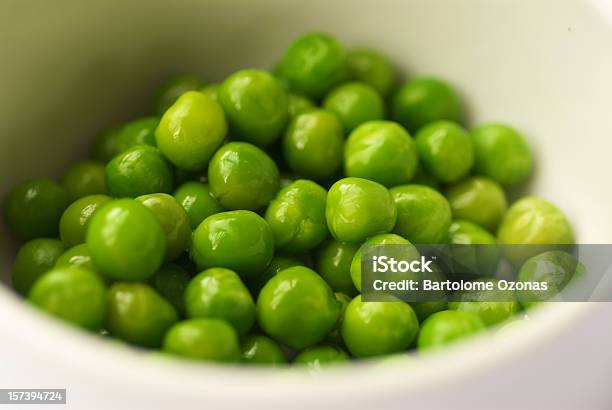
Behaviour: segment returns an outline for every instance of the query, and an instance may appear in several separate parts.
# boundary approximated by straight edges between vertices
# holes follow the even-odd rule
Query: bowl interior
[[[604,177],[612,174],[612,163],[608,158],[612,142],[609,97],[612,93],[612,32],[608,7],[604,1],[564,2],[549,0],[530,2],[475,0],[421,0],[341,1],[312,0],[305,2],[262,0],[256,1],[133,1],[128,3],[115,0],[95,3],[66,0],[62,2],[9,2],[6,12],[0,13],[0,58],[3,70],[0,79],[0,198],[16,183],[30,177],[61,174],[68,163],[87,155],[88,146],[99,131],[148,112],[151,96],[159,84],[173,74],[196,71],[211,81],[218,81],[233,70],[251,67],[270,68],[290,41],[303,32],[317,30],[331,32],[349,46],[369,46],[387,53],[397,64],[406,79],[419,74],[436,74],[454,84],[463,96],[469,114],[468,126],[485,121],[504,121],[523,131],[535,151],[537,168],[527,190],[557,203],[569,216],[582,243],[609,243],[612,214],[608,209],[612,194]],[[4,283],[9,279],[15,247],[3,226],[0,236],[0,274]],[[8,303],[7,292],[0,292],[0,304]]]

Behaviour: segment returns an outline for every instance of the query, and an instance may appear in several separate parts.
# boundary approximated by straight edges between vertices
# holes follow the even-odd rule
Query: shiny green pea
[[[60,238],[68,248],[69,247],[84,243],[86,239],[86,233],[89,222],[97,210],[104,205],[112,201],[112,198],[105,195],[89,195],[81,198],[72,203],[64,212],[59,222]]]
[[[242,362],[252,365],[260,365],[279,366],[287,363],[287,359],[280,346],[273,340],[265,336],[259,335],[251,335],[246,338],[241,345],[242,353]]]
[[[456,310],[447,310],[433,314],[422,323],[417,342],[418,350],[423,350],[442,347],[458,341],[482,331],[485,329],[485,325],[476,313]]]
[[[174,193],[174,197],[183,208],[187,214],[192,228],[195,229],[206,217],[224,211],[223,207],[219,204],[218,200],[213,196],[209,185],[201,182],[187,182],[177,188]]]
[[[348,62],[351,78],[368,84],[373,87],[384,97],[389,96],[397,81],[397,74],[395,68],[388,58],[379,52],[374,50],[363,48],[359,48],[349,52],[348,57]]]
[[[359,247],[359,244],[354,244],[341,242],[334,239],[330,239],[323,244],[317,251],[315,255],[315,266],[317,271],[334,291],[344,293],[351,296],[357,293],[351,277],[350,269],[353,258]]]
[[[117,147],[120,153],[136,145],[143,144],[145,145],[156,146],[155,135],[155,131],[158,126],[160,121],[159,117],[145,117],[126,123],[119,131]]]
[[[168,353],[190,359],[195,360],[223,362],[239,362],[241,358],[241,351],[237,334],[233,327],[223,320],[217,319],[210,319],[198,318],[182,321],[174,325],[166,334],[163,345],[163,350]]]
[[[340,85],[332,90],[325,98],[323,102],[323,107],[328,110],[335,113],[341,121],[343,128],[347,133],[352,131],[360,125],[368,121],[381,120],[385,117],[385,107],[384,102],[380,94],[374,88],[367,84],[359,82],[348,82]]]

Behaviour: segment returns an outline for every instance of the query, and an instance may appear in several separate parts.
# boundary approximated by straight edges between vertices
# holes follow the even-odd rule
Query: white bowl
[[[572,219],[581,243],[610,243],[612,192],[609,188],[612,115],[612,7],[608,1],[419,0],[339,1],[210,0],[85,2],[74,0],[43,2],[7,1],[0,11],[0,195],[23,178],[60,173],[67,163],[80,157],[98,130],[147,112],[153,89],[173,73],[197,71],[213,81],[238,68],[271,66],[289,41],[302,32],[316,30],[330,31],[351,46],[373,46],[389,54],[409,77],[421,73],[437,74],[455,84],[465,98],[472,124],[490,120],[508,121],[526,134],[537,156],[537,170],[529,190],[560,205]],[[30,310],[7,288],[0,286],[0,314],[4,330],[0,340],[0,386],[14,388],[68,388],[68,408],[182,408],[350,408],[355,409],[404,408],[611,408],[609,389],[612,335],[611,305],[558,303],[537,313],[522,330],[501,335],[483,336],[432,355],[335,368],[315,377],[302,372],[216,367],[159,360],[73,330]],[[4,281],[8,281],[15,249],[4,229],[0,237],[0,259]]]

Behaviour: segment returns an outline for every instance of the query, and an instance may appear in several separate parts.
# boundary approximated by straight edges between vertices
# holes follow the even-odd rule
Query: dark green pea
[[[224,321],[217,319],[208,319],[199,318],[182,321],[176,324],[168,331],[164,339],[163,348],[165,352],[191,359],[198,360],[224,362],[239,362],[241,358],[241,351],[237,334],[233,327],[232,327]]]
[[[100,208],[94,215],[91,220],[87,231],[86,242],[94,264],[104,275],[117,280],[144,280],[150,277],[161,267],[165,254],[166,242],[164,230],[154,213],[139,202],[131,199],[114,200]]]
[[[95,212],[102,206],[112,201],[111,198],[105,195],[90,195],[79,199],[72,203],[64,212],[59,222],[60,237],[66,246],[71,247],[85,242],[86,236],[86,231],[89,223]]]
[[[339,292],[335,292],[334,295],[336,299],[341,305],[340,313],[337,320],[336,324],[330,333],[325,339],[325,342],[337,346],[344,346],[344,342],[341,335],[341,328],[345,313],[347,307],[351,300],[351,297],[343,293]]]
[[[145,145],[136,145],[112,159],[106,166],[105,174],[108,191],[111,196],[119,198],[126,197],[135,197],[151,193],[167,193],[171,192],[173,187],[174,173],[172,167],[156,148]]]
[[[308,111],[293,118],[289,124],[283,140],[283,154],[289,168],[298,175],[317,180],[321,180],[333,176],[341,166],[344,140],[342,127],[336,115],[326,110],[317,109]]]
[[[197,182],[186,182],[175,190],[174,197],[183,208],[187,214],[192,228],[194,229],[207,217],[216,213],[222,212],[224,210],[212,193],[208,184]]]
[[[390,232],[396,223],[397,211],[392,196],[385,187],[375,182],[360,178],[351,177],[342,179],[333,184],[328,193],[326,212],[326,216],[328,227],[333,237],[340,241],[352,243],[362,242],[367,238],[376,234]]]
[[[262,365],[279,366],[288,362],[280,346],[274,341],[266,336],[258,335],[251,335],[246,338],[242,344],[242,362],[252,365]]]
[[[62,179],[62,185],[66,190],[71,201],[73,201],[86,196],[106,193],[105,173],[105,167],[103,163],[94,161],[84,161],[73,165],[64,175]]]
[[[182,95],[186,92],[196,90],[202,87],[203,82],[199,76],[191,74],[184,75],[181,75],[173,78],[161,86],[156,95],[153,104],[153,111],[159,115],[161,115]]]
[[[231,131],[241,139],[260,146],[266,146],[278,139],[285,128],[289,118],[288,105],[288,94],[275,77],[265,71],[259,70],[243,70],[230,75],[222,84],[219,90],[219,101],[227,117]]]
[[[184,316],[186,311],[184,297],[186,288],[191,280],[191,277],[187,271],[178,265],[171,263],[165,265],[152,276],[149,280],[149,284],[163,297],[171,304],[180,315]]]
[[[344,169],[347,176],[363,178],[378,182],[388,187],[406,183],[414,177],[418,164],[418,156],[416,144],[409,134],[398,124],[388,121],[370,121],[360,126],[352,132],[346,142],[344,149]]]
[[[89,330],[98,330],[102,325],[107,311],[106,300],[106,289],[100,278],[94,273],[86,269],[75,267],[63,267],[52,269],[39,278],[29,292],[28,300],[37,307],[54,316],[71,323]]]
[[[104,132],[97,136],[93,148],[93,156],[95,160],[100,161],[105,163],[109,161],[119,153],[118,143],[119,131],[120,127],[117,127]]]
[[[342,337],[352,355],[356,357],[369,357],[385,355],[400,352],[407,349],[416,336],[419,329],[419,324],[415,313],[407,303],[390,301],[380,302],[361,302],[361,296],[357,296],[347,306],[342,326]]]
[[[309,369],[317,371],[330,364],[335,363],[347,362],[350,360],[348,355],[345,351],[338,347],[330,345],[322,345],[310,347],[300,352],[293,362],[296,365],[303,365],[308,366]]]
[[[321,246],[317,251],[315,255],[315,266],[317,271],[335,292],[342,292],[348,295],[355,295],[357,292],[351,279],[350,268],[353,258],[360,245],[340,242],[331,238]]]
[[[305,263],[295,258],[279,255],[275,255],[263,272],[250,280],[248,286],[252,294],[256,296],[258,295],[260,291],[270,279],[281,271],[290,267],[297,266],[305,266]]]
[[[485,329],[485,325],[477,314],[471,312],[452,310],[447,310],[433,314],[422,323],[417,342],[418,350],[423,350],[445,346],[482,331]]]
[[[205,169],[212,155],[223,142],[227,134],[227,123],[221,105],[199,92],[189,91],[181,96],[164,114],[156,131],[156,144],[167,159],[178,168],[190,171],[196,171]]]
[[[372,87],[364,83],[358,82],[348,82],[340,85],[332,90],[325,98],[323,102],[323,107],[328,110],[335,113],[342,123],[344,130],[348,133],[352,131],[360,125],[368,121],[381,120],[385,117],[385,107],[384,102],[380,94]]]
[[[59,219],[69,203],[68,195],[64,188],[52,180],[45,178],[40,178],[27,181],[13,188],[8,194],[4,202],[5,217],[8,225],[15,235],[24,240],[40,237],[55,237],[58,233]]]
[[[330,35],[321,33],[310,33],[302,36],[293,42],[286,51],[279,65],[279,75],[286,80],[291,91],[299,93],[314,99],[319,99],[335,86],[348,78],[348,65],[347,54],[343,46]]]
[[[325,213],[326,200],[327,194],[326,190],[314,182],[307,180],[298,180],[280,190],[276,198],[271,201],[266,211],[265,218],[273,232],[275,248],[281,251],[295,254],[299,254],[309,251],[321,243],[328,235]]]
[[[416,136],[416,140],[419,156],[425,169],[432,175],[440,181],[446,183],[454,182],[462,178],[468,174],[473,164],[474,151],[472,142],[466,130],[454,123],[447,121],[439,121],[427,125],[420,129]]]
[[[302,96],[298,94],[290,93],[288,99],[288,108],[289,116],[292,118],[298,115],[317,108],[315,103],[307,97]]]
[[[411,80],[400,88],[393,97],[391,105],[391,116],[393,120],[398,122],[408,129],[408,131],[414,133],[422,127],[432,122],[444,120],[457,122],[461,122],[462,116],[462,109],[460,100],[456,93],[449,84],[437,78],[425,77],[419,77]]]
[[[502,188],[498,183],[491,179],[486,177],[474,176],[447,187],[445,194],[453,213],[453,218],[468,220],[477,224],[491,231],[495,231],[507,208],[507,203],[505,194]]]
[[[251,211],[240,210],[236,211],[223,212],[210,216],[203,221],[194,232],[191,255],[199,269],[205,269],[213,267],[224,267],[235,271],[244,279],[252,278],[263,272],[270,262],[273,256],[274,245],[273,235],[268,224],[262,217]]]
[[[528,259],[521,267],[518,274],[518,282],[537,282],[546,283],[548,290],[534,290],[526,289],[517,291],[518,298],[522,306],[529,308],[533,307],[540,303],[556,296],[568,286],[572,280],[577,280],[584,276],[586,271],[584,265],[577,260],[574,256],[564,251],[558,250],[554,250],[541,253]]]
[[[57,259],[55,263],[55,267],[63,267],[74,266],[84,268],[96,272],[96,269],[92,262],[91,257],[86,244],[82,243],[71,248],[62,253]]]
[[[220,148],[211,159],[208,170],[210,189],[221,205],[227,209],[240,209],[257,210],[268,204],[279,189],[279,171],[273,160],[262,150],[251,144],[243,142],[231,142]]]
[[[513,185],[525,181],[532,172],[533,162],[531,151],[523,136],[515,130],[507,125],[491,123],[480,126],[472,131],[471,135],[475,151],[475,162],[474,167],[476,172],[489,177],[504,185]]]
[[[205,86],[199,89],[199,93],[200,92],[212,100],[216,102],[219,102],[219,96],[220,84],[216,83],[212,83]]]
[[[140,202],[153,212],[159,221],[165,233],[166,241],[166,246],[165,257],[168,262],[177,258],[186,251],[189,246],[191,239],[191,228],[188,216],[182,206],[171,195],[160,193],[141,196],[135,199]]]
[[[448,232],[451,222],[451,209],[449,203],[440,193],[433,189],[422,185],[403,185],[392,188],[390,192],[397,208],[397,222],[393,231],[413,243],[422,244],[434,244],[444,242],[447,238]]]
[[[348,61],[351,78],[368,84],[373,87],[384,97],[388,97],[396,83],[397,77],[396,69],[387,57],[376,51],[362,48],[353,50],[348,54]]]
[[[500,290],[496,284],[499,280],[491,278],[478,279],[478,281],[485,281],[492,282],[496,285],[493,290],[476,291],[465,291],[455,294],[452,302],[449,302],[448,307],[450,310],[454,310],[470,312],[477,314],[486,326],[491,326],[505,321],[517,314],[520,309],[519,304],[513,291],[508,291]]]
[[[38,278],[55,265],[56,261],[65,250],[64,246],[61,241],[54,239],[40,238],[38,239],[33,239],[21,246],[16,257],[13,269],[12,284],[15,290],[22,295],[27,295],[32,286]]]
[[[336,299],[330,288],[320,276],[306,267],[297,266],[283,270],[270,279],[261,291],[257,300],[257,314],[259,326],[270,336],[284,345],[296,349],[302,349],[320,342],[331,332],[337,321],[340,311],[340,304]]]
[[[160,121],[160,117],[146,117],[126,123],[120,130],[119,134],[117,147],[120,153],[136,145],[143,144],[145,145],[156,146],[155,131],[158,126]]]
[[[185,292],[185,300],[187,316],[191,318],[215,318],[224,320],[234,327],[239,335],[243,336],[250,330],[255,320],[255,304],[248,290],[239,277],[234,271],[223,268],[211,268],[200,273],[191,280]]]
[[[132,344],[152,348],[160,347],[167,331],[178,320],[178,316],[172,305],[157,293],[154,289],[147,285],[139,283],[118,283],[112,285],[108,292],[108,314],[105,327],[113,336]]]

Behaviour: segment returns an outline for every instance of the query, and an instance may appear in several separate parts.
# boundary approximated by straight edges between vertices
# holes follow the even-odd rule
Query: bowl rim
[[[94,377],[132,388],[136,379],[140,389],[170,396],[190,396],[210,399],[242,401],[248,403],[257,400],[268,402],[279,396],[297,398],[308,401],[343,397],[348,394],[354,397],[367,397],[374,393],[391,397],[432,388],[439,389],[441,385],[498,367],[530,351],[535,351],[565,331],[569,332],[574,324],[593,311],[598,304],[593,302],[555,303],[540,308],[524,321],[524,330],[488,333],[476,336],[467,341],[425,354],[411,354],[392,356],[393,360],[387,359],[334,366],[315,374],[307,369],[285,368],[261,368],[233,366],[167,359],[160,355],[146,353],[122,344],[114,343],[52,319],[28,305],[16,294],[4,286],[0,286],[0,306],[4,313],[5,327],[14,330],[4,335],[6,346],[17,346],[37,356],[37,365],[46,360],[57,369],[67,365],[65,359],[68,355],[80,359],[70,361],[69,371],[89,377]],[[40,343],[40,334],[45,334],[44,344]]]

